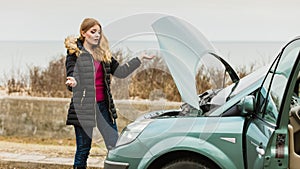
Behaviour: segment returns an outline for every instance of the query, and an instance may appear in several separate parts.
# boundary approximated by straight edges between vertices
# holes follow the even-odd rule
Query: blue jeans
[[[98,104],[97,102],[98,108],[96,114],[97,127],[100,132],[101,133],[105,143],[107,149],[109,150],[114,147],[117,141],[118,137],[118,135],[117,126],[115,122],[111,117],[106,105],[105,102],[99,102]],[[91,147],[92,140],[91,136],[93,135],[93,127],[86,127],[82,128],[81,126],[74,126],[75,130],[76,140],[76,152],[74,162],[74,166],[79,167],[83,167],[87,165],[87,161]]]
[[[97,123],[97,127],[101,134],[103,138],[107,149],[109,150],[115,146],[118,139],[118,132],[116,123],[111,117],[106,105],[104,101],[102,102],[98,102],[97,104],[100,111],[97,111],[96,116]]]
[[[76,140],[76,152],[74,162],[74,166],[79,167],[83,167],[87,166],[87,158],[88,158],[91,147],[92,140],[90,136],[92,135],[93,130],[92,126],[91,128],[83,128],[78,126],[74,126],[75,130]]]

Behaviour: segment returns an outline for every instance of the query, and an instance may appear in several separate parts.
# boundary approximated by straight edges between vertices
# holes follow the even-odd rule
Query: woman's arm
[[[118,65],[120,64],[113,58],[112,57],[111,70],[113,75],[119,78],[125,78],[129,75],[141,65],[141,60],[144,59],[151,59],[155,56],[149,56],[144,54],[132,59],[128,62],[122,65]]]
[[[141,65],[141,61],[137,58],[134,58],[132,59],[128,62],[122,65],[118,65],[120,64],[113,58],[112,59],[111,66],[111,70],[113,75],[119,78],[125,78],[129,75]]]
[[[77,57],[75,54],[70,55],[68,54],[66,58],[66,62],[65,63],[67,76],[73,76],[74,68],[76,63]]]
[[[66,57],[65,68],[66,66],[66,72],[67,80],[66,84],[69,91],[72,91],[72,87],[75,86],[71,83],[69,82],[70,78],[73,78],[73,74],[75,65],[77,60],[77,57],[75,53],[71,54],[68,53]]]

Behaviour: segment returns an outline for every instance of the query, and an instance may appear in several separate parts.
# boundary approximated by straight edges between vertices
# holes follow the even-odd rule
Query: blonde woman
[[[122,66],[111,56],[108,41],[104,35],[100,24],[96,19],[90,18],[85,18],[81,24],[80,29],[80,38],[69,37],[65,39],[65,44],[67,51],[66,65],[67,77],[66,84],[73,93],[67,117],[67,125],[73,125],[75,129],[76,141],[77,147],[74,162],[74,168],[86,168],[88,156],[91,148],[93,129],[96,125],[104,139],[105,144],[108,150],[115,146],[118,137],[118,133],[116,123],[117,114],[110,89],[110,81],[111,75],[121,78],[125,78],[136,69],[140,66],[142,59],[152,59],[153,56],[144,55],[134,58]]]

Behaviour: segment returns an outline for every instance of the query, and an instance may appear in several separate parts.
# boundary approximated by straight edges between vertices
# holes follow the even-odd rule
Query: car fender
[[[191,137],[186,136],[188,137],[176,136],[178,137],[173,137],[165,139],[162,140],[150,148],[149,149],[149,150],[144,156],[140,162],[138,166],[139,169],[143,169],[148,167],[157,159],[163,155],[170,152],[181,151],[189,151],[197,153],[206,157],[213,161],[216,164],[222,168],[227,168],[234,169],[241,168],[241,166],[236,166],[232,160],[227,157],[225,153],[220,150],[219,148],[208,142],[199,138]],[[196,150],[195,147],[199,147]]]

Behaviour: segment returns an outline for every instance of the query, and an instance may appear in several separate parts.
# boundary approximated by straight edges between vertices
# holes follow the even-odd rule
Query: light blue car
[[[185,103],[176,110],[165,110],[148,113],[137,119],[122,131],[116,147],[108,152],[104,165],[104,169],[193,169],[197,168],[210,169],[222,168],[227,169],[258,169],[262,168],[273,169],[285,168],[296,169],[300,167],[300,109],[299,95],[300,47],[300,37],[295,38],[284,46],[272,64],[260,69],[245,77],[240,80],[234,71],[219,55],[201,33],[183,20],[170,16],[166,16],[154,22],[153,26],[162,51],[166,51],[163,56],[173,77],[181,96]],[[195,67],[203,58],[209,56],[223,62],[224,67],[233,83],[228,86],[209,90],[199,95],[195,91]]]

